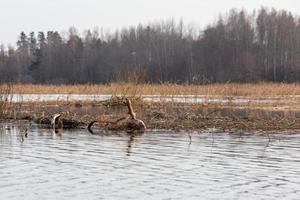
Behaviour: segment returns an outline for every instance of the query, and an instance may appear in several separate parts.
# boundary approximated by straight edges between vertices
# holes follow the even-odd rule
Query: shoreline
[[[300,130],[300,84],[285,84],[271,83],[249,84],[233,84],[235,83],[204,85],[185,85],[165,84],[157,85],[125,83],[127,84],[115,83],[108,85],[12,85],[8,87],[2,87],[2,103],[0,119],[27,119],[42,125],[49,126],[53,115],[59,113],[64,121],[70,128],[85,127],[93,121],[97,121],[94,127],[105,129],[107,125],[127,116],[128,111],[124,103],[124,97],[131,99],[134,110],[137,114],[137,118],[144,121],[148,129],[176,130],[194,130],[217,129],[227,131],[234,130],[267,131]],[[11,98],[12,94],[16,94],[17,101]],[[62,98],[61,94],[65,94]]]
[[[144,121],[148,129],[174,130],[199,131],[209,129],[217,129],[225,131],[237,130],[262,132],[271,131],[300,130],[300,111],[298,108],[294,109],[285,107],[278,107],[275,110],[272,105],[263,107],[259,105],[247,105],[242,107],[231,104],[222,105],[218,104],[198,104],[167,102],[152,102],[144,101],[138,98],[132,98],[132,104],[138,118]],[[114,98],[104,101],[64,101],[42,102],[33,102],[11,103],[10,112],[5,115],[2,119],[29,120],[41,125],[50,126],[52,116],[56,113],[61,113],[64,124],[68,124],[70,128],[86,127],[91,121],[99,121],[93,127],[103,129],[110,123],[127,116],[127,108],[119,102],[119,98],[115,99]]]

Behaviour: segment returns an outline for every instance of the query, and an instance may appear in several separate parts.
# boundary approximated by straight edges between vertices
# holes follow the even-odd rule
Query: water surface
[[[28,132],[28,137],[22,142],[20,131],[24,132],[26,124],[2,124],[0,126],[0,199],[142,199],[297,199],[300,195],[300,135],[288,135],[278,134],[270,136],[270,142],[267,136],[252,135],[240,133],[234,134],[210,132],[204,133],[191,133],[191,141],[187,133],[177,133],[166,131],[150,132],[140,135],[129,135],[125,133],[91,135],[85,130],[66,130],[60,135],[55,135],[49,130],[39,129],[32,126]]]
[[[279,96],[281,95],[273,96],[256,97],[246,96],[234,96],[212,95],[141,95],[140,97],[146,101],[157,102],[166,101],[164,102],[195,103],[209,103],[214,104],[214,103],[218,104],[222,103],[226,104],[230,103],[237,104],[246,104],[250,103],[263,104],[268,104],[272,103],[278,105],[285,104],[289,102],[296,102],[300,100],[300,95],[287,95]],[[114,95],[100,95],[78,94],[15,94],[9,97],[13,102],[29,102],[34,101],[32,102],[47,101],[66,101],[70,100],[74,101],[82,101],[86,100],[93,101],[103,101],[108,100]],[[122,94],[117,96],[123,96]]]

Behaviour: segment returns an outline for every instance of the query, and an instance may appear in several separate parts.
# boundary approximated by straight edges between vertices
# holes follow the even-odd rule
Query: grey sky
[[[0,39],[0,43],[15,45],[19,32],[23,31],[27,32],[36,31],[58,30],[59,31],[68,30],[69,27],[74,26],[81,32],[87,28],[101,27],[112,30],[130,25],[135,25],[140,22],[145,23],[157,20],[174,18],[177,19],[183,19],[185,23],[193,23],[202,27],[214,21],[220,13],[224,13],[232,8],[244,8],[249,11],[263,6],[289,10],[296,14],[299,14],[300,0],[0,0],[0,22],[1,26]]]

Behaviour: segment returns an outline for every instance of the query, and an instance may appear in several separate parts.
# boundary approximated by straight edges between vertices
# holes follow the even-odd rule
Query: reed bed
[[[0,85],[0,117],[2,117],[8,114],[10,110],[11,106],[11,100],[13,91],[12,88],[13,88],[12,85]]]
[[[300,95],[300,84],[279,84],[271,83],[249,84],[234,84],[188,85],[163,84],[159,85],[141,84],[127,84],[91,85],[32,85],[28,84],[22,85],[14,85],[14,90],[3,90],[2,97],[8,100],[9,94],[13,92],[15,94],[91,94],[95,95],[104,94],[110,94],[118,96],[106,101],[76,101],[70,100],[66,101],[26,102],[20,102],[12,104],[12,112],[6,118],[15,119],[26,119],[31,120],[39,124],[44,124],[49,125],[52,116],[56,113],[62,114],[64,120],[72,125],[81,126],[86,126],[92,121],[98,121],[104,124],[127,115],[126,108],[119,103],[119,98],[126,97],[130,97],[132,101],[139,118],[145,122],[148,128],[153,129],[194,130],[199,130],[213,128],[217,128],[223,130],[234,130],[238,129],[266,131],[281,130],[300,130],[300,103],[298,95]],[[197,95],[218,96],[234,100],[237,96],[244,96],[252,100],[245,104],[235,104],[233,100],[226,103],[182,103],[174,101],[145,101],[138,95]],[[279,100],[272,103],[266,102],[256,102],[269,96]],[[9,105],[7,100],[5,106]],[[2,85],[0,88],[7,88]]]
[[[21,94],[105,94],[128,95],[134,96],[139,95],[210,95],[233,96],[272,96],[285,95],[283,96],[292,95],[290,96],[300,95],[300,84],[270,83],[246,84],[239,84],[233,83],[221,84],[199,85],[195,85],[185,84],[181,85],[173,84],[142,84],[120,83],[112,83],[114,84],[100,85],[87,84],[83,85],[44,85],[22,84],[14,85],[14,92]]]
[[[293,130],[300,130],[300,109],[295,109],[273,110],[261,108],[243,107],[245,108],[224,106],[216,105],[192,104],[168,102],[148,102],[138,99],[132,99],[133,106],[138,118],[144,121],[148,129],[159,129],[180,131],[181,130],[205,130],[213,128],[225,131],[245,130],[250,131],[272,131]],[[104,129],[106,125],[128,115],[128,109],[122,104],[118,98],[100,102],[67,102],[63,101],[55,102],[26,102],[22,104],[22,108],[15,116],[7,117],[10,119],[30,120],[44,127],[51,127],[50,123],[54,114],[60,113],[65,124],[69,124],[71,128],[86,128],[90,122],[95,121],[100,122],[93,126]],[[19,105],[15,104],[16,108]]]

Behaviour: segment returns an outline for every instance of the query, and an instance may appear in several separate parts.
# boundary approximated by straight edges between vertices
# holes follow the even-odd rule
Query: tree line
[[[261,8],[260,10],[249,13],[244,10],[232,10],[202,30],[194,26],[184,25],[183,21],[177,22],[171,20],[134,26],[106,33],[97,29],[84,31],[84,34],[79,34],[75,28],[70,28],[67,34],[61,34],[57,31],[21,33],[15,47],[0,46],[0,82],[58,84],[106,83],[124,81],[134,81],[140,83],[192,83],[199,84],[233,82],[259,82],[263,81],[282,82],[296,82],[300,80],[300,18],[284,10]]]

